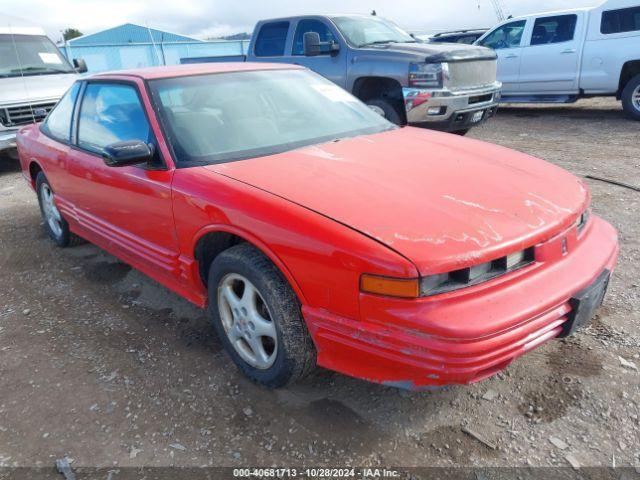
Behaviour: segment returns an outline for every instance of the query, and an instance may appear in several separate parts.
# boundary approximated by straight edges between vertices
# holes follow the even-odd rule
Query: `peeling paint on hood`
[[[276,155],[204,167],[268,191],[343,223],[383,243],[412,261],[423,275],[461,268],[474,264],[480,258],[497,258],[550,238],[571,225],[586,206],[589,195],[582,181],[559,167],[527,155],[501,147],[448,134],[409,127],[388,132],[309,147]]]

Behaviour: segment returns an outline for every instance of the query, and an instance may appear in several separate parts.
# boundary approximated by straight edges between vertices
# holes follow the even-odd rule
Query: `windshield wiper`
[[[40,72],[47,73],[71,73],[71,71],[69,70],[58,69],[49,67],[45,67],[29,66],[31,67],[18,68],[10,70],[10,73],[19,73],[23,72],[36,73]]]

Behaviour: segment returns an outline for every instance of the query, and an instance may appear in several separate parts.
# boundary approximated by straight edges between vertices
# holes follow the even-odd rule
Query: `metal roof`
[[[75,46],[86,45],[108,45],[128,43],[153,43],[192,42],[200,40],[187,36],[126,22],[125,24],[72,39],[68,43]]]

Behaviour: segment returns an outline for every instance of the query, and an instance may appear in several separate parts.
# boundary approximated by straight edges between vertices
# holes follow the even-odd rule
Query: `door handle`
[[[576,49],[571,49],[569,48],[564,50],[560,53],[564,54],[567,54],[576,53]]]
[[[518,55],[514,54],[510,54],[505,57],[505,58],[509,59],[518,58]]]

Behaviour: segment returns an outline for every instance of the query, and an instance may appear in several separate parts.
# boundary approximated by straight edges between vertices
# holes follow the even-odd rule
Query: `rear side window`
[[[603,12],[601,24],[601,34],[610,34],[636,31],[640,31],[640,6],[638,7],[634,7]]]
[[[83,98],[79,116],[78,137],[78,145],[82,148],[98,153],[102,153],[104,147],[120,141],[138,140],[153,144],[152,133],[135,87],[129,85],[90,83],[86,88]]]
[[[320,40],[322,42],[334,42],[335,40],[334,35],[326,24],[321,21],[313,19],[305,19],[307,20],[302,20],[298,23],[294,39],[293,51],[293,55],[304,55],[304,34],[308,32],[315,32],[319,34]]]
[[[536,19],[531,40],[531,45],[539,45],[565,42],[573,40],[577,22],[577,15],[572,14],[570,15],[564,15],[540,18]]]
[[[44,132],[57,140],[67,143],[70,141],[71,126],[74,107],[80,87],[80,83],[75,83],[67,92],[49,114],[43,126]]]
[[[256,40],[254,51],[255,56],[260,57],[266,57],[283,56],[284,54],[287,35],[289,27],[289,22],[272,22],[263,25],[261,28]]]

